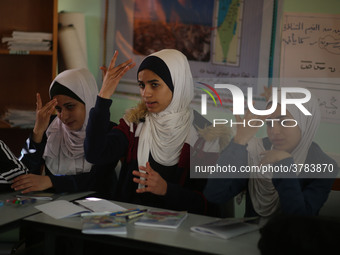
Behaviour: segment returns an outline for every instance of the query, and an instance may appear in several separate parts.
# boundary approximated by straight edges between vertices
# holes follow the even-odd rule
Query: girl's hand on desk
[[[25,174],[27,175],[22,175],[17,177],[13,180],[13,184],[10,186],[15,190],[21,190],[21,193],[26,193],[34,191],[40,191],[45,190],[52,187],[53,186],[51,180],[48,176],[37,175],[33,174]]]
[[[139,166],[140,170],[142,170],[146,172],[147,173],[143,173],[135,170],[133,173],[136,176],[144,178],[146,180],[144,180],[137,178],[133,178],[133,181],[139,184],[145,185],[145,187],[143,188],[137,189],[136,192],[139,193],[150,192],[157,195],[165,195],[167,191],[167,183],[159,174],[159,173],[153,170],[150,165],[148,161],[145,166],[147,167]]]
[[[57,104],[57,99],[53,99],[49,102],[45,104],[47,105],[42,106],[42,101],[39,93],[37,93],[36,98],[37,99],[36,106],[36,120],[35,125],[33,131],[33,141],[37,143],[40,143],[42,139],[43,135],[47,128],[48,127],[51,116],[55,111],[55,108]]]

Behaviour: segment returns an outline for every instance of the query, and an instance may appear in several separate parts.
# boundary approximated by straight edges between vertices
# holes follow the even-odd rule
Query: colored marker
[[[125,216],[136,213],[140,211],[139,209],[127,209],[129,210],[115,212],[110,214],[110,216]]]
[[[145,214],[147,210],[148,209],[143,209],[145,210],[140,210],[140,211],[134,214],[126,216],[125,217],[126,220],[130,220],[141,216]]]

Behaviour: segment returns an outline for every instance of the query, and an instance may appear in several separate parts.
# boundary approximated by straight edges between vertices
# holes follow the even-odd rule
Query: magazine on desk
[[[229,239],[246,233],[254,231],[259,229],[259,224],[254,223],[259,217],[250,217],[248,218],[231,218],[221,219],[201,225],[193,226],[191,228],[192,231],[202,234],[221,238],[225,239]]]
[[[122,234],[126,234],[127,232],[126,224],[122,222],[118,221],[117,221],[115,216],[107,215],[99,215],[97,216],[87,216],[83,218],[82,225],[82,233],[87,234],[104,234],[109,235]]]
[[[148,210],[141,218],[134,222],[135,225],[140,226],[157,227],[166,228],[170,228],[174,229],[178,228],[181,224],[186,218],[187,216],[187,212],[185,211],[175,211],[155,210]]]

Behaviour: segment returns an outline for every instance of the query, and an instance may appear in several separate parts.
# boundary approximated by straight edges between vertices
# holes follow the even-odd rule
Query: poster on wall
[[[214,64],[230,66],[239,66],[240,64],[241,31],[242,25],[243,1],[236,2],[224,1],[218,1],[215,6],[214,11],[214,20],[212,32],[212,41],[211,45],[212,51],[212,63]]]
[[[115,8],[110,10],[115,19],[115,26],[111,28],[114,32],[114,48],[119,51],[118,63],[130,58],[134,60],[138,66],[147,55],[165,48],[172,48],[177,49],[187,56],[195,82],[207,84],[213,87],[216,83],[232,83],[234,79],[248,79],[253,80],[259,77],[264,78],[268,77],[273,11],[273,4],[268,0],[245,1],[241,0],[126,0],[124,1],[116,1]],[[133,68],[124,78],[125,86],[118,86],[117,91],[138,94],[139,92],[136,80],[138,68]],[[248,86],[253,86],[254,93],[260,95],[268,84],[253,84],[242,83],[241,89],[245,91]],[[108,52],[107,60],[112,56],[112,52]]]
[[[157,51],[167,48],[177,49],[187,56],[188,60],[206,62],[210,62],[210,51],[212,23],[212,12],[214,5],[214,0],[178,1],[167,1],[135,0],[133,12],[133,54],[145,56]]]
[[[280,74],[281,84],[284,86],[296,86],[308,88],[318,98],[322,116],[322,119],[326,121],[340,123],[340,21],[340,15],[326,14],[302,13],[284,13],[282,21],[281,32],[281,55]]]

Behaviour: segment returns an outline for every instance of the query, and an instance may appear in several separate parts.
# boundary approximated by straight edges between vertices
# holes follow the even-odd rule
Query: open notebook
[[[35,206],[39,210],[48,215],[56,219],[60,219],[68,217],[78,216],[85,213],[89,213],[90,214],[94,212],[97,213],[110,213],[118,211],[126,210],[126,208],[120,206],[108,200],[97,198],[89,198],[81,200],[77,200],[73,203],[65,200],[58,200]]]

